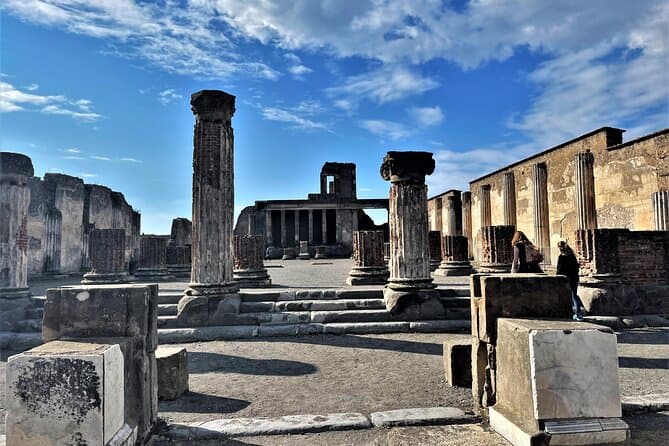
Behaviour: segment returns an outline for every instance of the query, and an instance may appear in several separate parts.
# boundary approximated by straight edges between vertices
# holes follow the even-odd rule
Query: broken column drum
[[[390,239],[389,282],[384,289],[384,298],[387,308],[391,313],[396,314],[415,305],[421,306],[434,299],[436,295],[429,265],[427,191],[425,176],[434,172],[435,162],[430,152],[403,152],[391,151],[384,157],[380,172],[383,179],[391,182],[389,197],[389,229]]]
[[[233,278],[241,288],[261,288],[271,286],[271,280],[266,268],[264,266],[264,240],[262,236],[258,235],[245,235],[243,236],[234,236],[234,259]]]
[[[28,253],[27,216],[30,199],[30,190],[28,186],[28,179],[34,175],[33,165],[29,157],[21,154],[6,152],[0,152],[0,299],[26,298],[30,296],[27,281]]]
[[[211,296],[222,297],[229,293],[237,293],[240,287],[233,279],[233,259],[232,244],[234,209],[234,140],[231,120],[235,111],[235,97],[222,91],[212,90],[204,90],[191,95],[191,107],[195,117],[193,164],[192,264],[191,283],[185,292],[186,296]]]
[[[299,253],[298,258],[302,260],[306,260],[310,259],[309,248],[309,242],[307,241],[300,241],[299,244]]]
[[[472,267],[468,259],[468,242],[467,237],[459,235],[446,235],[441,239],[442,259],[440,265],[434,273],[437,276],[465,276],[473,273]]]
[[[513,259],[513,247],[511,243],[515,230],[515,226],[505,225],[499,225],[497,226],[486,226],[481,228],[482,259],[480,263],[479,272],[495,272],[499,273],[510,272]]]
[[[441,231],[428,231],[428,244],[430,268],[431,271],[435,271],[438,267],[442,259],[441,235]]]
[[[125,268],[125,230],[121,229],[94,229],[90,234],[90,251],[91,271],[85,274],[82,283],[85,284],[101,284],[124,283],[129,280],[129,276]]]
[[[327,253],[327,247],[323,245],[319,245],[315,247],[315,254],[314,259],[324,259],[328,258]]]
[[[140,241],[140,254],[139,267],[134,275],[138,280],[149,281],[161,281],[174,279],[167,269],[166,264],[166,237],[149,235],[142,235]]]
[[[389,272],[385,264],[383,256],[383,231],[353,231],[353,249],[354,265],[346,281],[350,285],[385,284],[389,276]]]

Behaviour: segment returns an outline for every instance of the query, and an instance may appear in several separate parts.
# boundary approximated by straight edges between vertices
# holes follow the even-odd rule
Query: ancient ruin
[[[192,229],[192,225],[191,221],[185,218],[175,218],[172,222],[170,237],[167,242],[166,251],[166,265],[169,272],[176,277],[183,278],[181,277],[189,278],[191,273]]]
[[[233,236],[234,263],[233,272],[233,278],[241,288],[263,288],[271,286],[271,280],[263,261],[265,252],[264,248],[265,244],[262,236],[244,235],[246,236]]]
[[[140,253],[139,266],[135,274],[135,279],[143,281],[160,281],[173,280],[174,276],[168,271],[166,264],[166,251],[167,241],[164,236],[148,235],[143,234],[140,239]]]
[[[354,265],[347,278],[347,284],[351,285],[378,284],[384,285],[389,277],[389,272],[383,259],[383,245],[384,235],[382,231],[355,231],[353,234],[353,249]]]
[[[129,276],[125,268],[125,231],[122,229],[94,229],[90,235],[90,253],[91,271],[85,274],[81,284],[92,284],[96,283],[101,284],[123,283],[128,282]]]

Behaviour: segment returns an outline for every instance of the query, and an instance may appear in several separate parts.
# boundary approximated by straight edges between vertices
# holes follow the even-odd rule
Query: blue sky
[[[236,211],[261,199],[304,198],[319,189],[318,170],[325,161],[356,162],[359,197],[387,197],[388,186],[377,173],[386,150],[426,150],[434,152],[438,168],[428,180],[431,195],[450,188],[467,189],[467,182],[486,172],[603,125],[626,128],[626,140],[669,126],[669,3],[661,1],[593,0],[589,1],[491,0],[462,1],[306,0],[275,2],[264,0],[188,0],[153,2],[126,0],[5,0],[1,4],[0,150],[25,153],[33,158],[37,176],[50,171],[69,173],[123,192],[130,203],[142,212],[143,232],[168,233],[172,217],[190,216],[193,117],[189,105],[190,94],[201,89],[221,89],[237,96],[237,111],[234,118]]]

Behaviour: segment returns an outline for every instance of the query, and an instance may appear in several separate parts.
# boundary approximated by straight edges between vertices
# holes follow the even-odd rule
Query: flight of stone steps
[[[25,319],[18,320],[13,322],[14,328],[12,332],[0,332],[0,351],[22,351],[41,344],[41,337],[43,309],[46,296],[32,296],[30,299],[31,303],[30,308],[25,309]]]
[[[177,304],[183,293],[172,291],[164,291],[159,294],[159,342],[166,343],[200,341],[218,339],[232,339],[309,334],[325,334],[415,332],[442,332],[465,331],[470,328],[470,310],[469,287],[465,285],[452,285],[446,288],[438,288],[439,294],[447,309],[446,316],[438,320],[400,319],[392,316],[385,308],[381,288],[290,290],[241,290],[240,314],[231,315],[225,325],[202,327],[179,327],[177,323]]]

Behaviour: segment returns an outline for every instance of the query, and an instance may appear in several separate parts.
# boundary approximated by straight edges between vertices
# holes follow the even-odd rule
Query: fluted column
[[[193,173],[193,201],[192,268],[191,283],[186,291],[187,296],[220,296],[238,291],[239,287],[233,280],[233,259],[232,244],[234,209],[234,140],[231,120],[235,111],[235,97],[224,92],[215,90],[204,90],[191,95],[191,107],[195,116]]]
[[[272,246],[273,244],[272,223],[272,218],[270,209],[265,211],[266,233],[266,241],[268,246]]]
[[[424,177],[434,171],[435,163],[430,152],[402,152],[390,151],[384,158],[381,168],[381,175],[383,179],[391,182],[389,198],[389,225],[390,241],[389,282],[384,289],[384,299],[388,310],[394,314],[402,311],[412,304],[420,304],[433,296],[434,283],[430,273],[428,242],[427,188]]]
[[[652,194],[652,203],[654,219],[654,229],[660,231],[669,231],[669,190],[662,190]]]
[[[471,192],[462,192],[462,218],[463,236],[467,237],[468,253],[468,259],[471,259],[473,256],[473,244],[472,225],[471,202]]]
[[[264,266],[264,241],[262,236],[258,235],[245,235],[243,236],[234,236],[233,241],[234,262],[233,273],[233,280],[242,288],[262,288],[271,286],[271,280],[266,268]]]
[[[491,186],[489,185],[483,185],[480,189],[480,227],[491,226],[491,200],[490,196]]]
[[[354,265],[346,281],[350,285],[385,284],[388,278],[389,273],[383,258],[383,231],[353,231],[353,253]]]
[[[444,235],[441,240],[441,244],[442,258],[438,268],[433,272],[437,276],[462,276],[472,274],[473,270],[468,258],[468,241],[465,236],[457,235]]]
[[[129,276],[125,268],[125,229],[94,229],[90,234],[90,253],[91,271],[83,276],[82,284],[101,284],[124,283],[129,280]]]
[[[545,163],[538,163],[533,165],[532,174],[533,172],[534,214],[534,239],[533,241],[544,256],[544,263],[550,264],[550,239],[549,216],[548,200],[547,179],[547,168]]]
[[[33,165],[30,158],[22,154],[7,152],[0,152],[0,299],[11,299],[28,298],[30,295],[27,282],[28,256],[28,244],[27,225],[28,209],[30,201],[30,190],[28,186],[28,179],[34,175]]]
[[[515,176],[513,172],[505,172],[503,178],[503,211],[504,225],[511,225],[516,226],[517,221],[516,210],[516,199],[515,180]]]
[[[285,247],[288,245],[287,242],[287,225],[286,212],[285,208],[280,210],[281,224],[281,247]]]
[[[300,245],[300,232],[299,209],[295,209],[294,212],[294,246],[299,247]]]
[[[190,277],[192,266],[191,256],[192,252],[192,225],[191,221],[185,218],[175,218],[172,222],[170,238],[167,242],[166,251],[166,265],[169,272],[176,277]]]
[[[430,267],[430,271],[435,271],[438,267],[441,261],[442,256],[441,241],[441,231],[428,231],[428,244]]]
[[[309,244],[313,245],[314,243],[314,232],[313,213],[313,209],[309,209],[308,212],[308,218],[309,238]]]
[[[505,273],[511,270],[513,258],[513,247],[511,243],[515,231],[515,227],[510,225],[499,225],[497,226],[487,226],[481,228],[481,250],[482,256],[480,264],[479,272]]]
[[[140,255],[139,266],[135,274],[136,279],[144,281],[158,281],[171,280],[176,277],[170,274],[166,266],[166,238],[162,236],[150,235],[142,235],[140,239]]]
[[[597,220],[595,199],[594,168],[594,155],[590,152],[584,152],[576,155],[574,160],[575,168],[575,195],[576,209],[578,221],[577,229],[597,229]]]
[[[322,245],[326,245],[328,244],[327,233],[327,211],[326,209],[322,209],[322,221],[321,219],[322,225]]]

